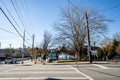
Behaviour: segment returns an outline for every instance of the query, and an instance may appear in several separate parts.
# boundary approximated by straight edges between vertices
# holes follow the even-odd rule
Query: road
[[[0,65],[0,80],[120,80],[120,64],[118,63],[113,63],[111,64],[84,64],[66,65],[58,64],[60,65],[54,64],[49,64],[45,65],[39,64],[4,64]]]
[[[75,67],[80,71],[85,74],[88,75],[95,80],[120,80],[120,63],[113,63],[111,64],[88,64],[76,65],[72,65]]]
[[[15,67],[15,65],[5,64],[0,64],[0,73],[8,70]]]

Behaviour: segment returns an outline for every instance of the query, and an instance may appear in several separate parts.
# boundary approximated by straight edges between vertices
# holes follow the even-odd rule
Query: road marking
[[[52,74],[78,74],[76,72],[70,71],[44,71],[36,72],[30,71],[26,72],[22,71],[23,72],[18,72],[10,73],[12,72],[1,73],[4,74],[8,74],[6,75],[11,74],[45,74],[43,73]]]
[[[111,68],[107,67],[101,65],[95,64],[91,64],[98,67],[99,67],[103,69],[109,69]]]
[[[69,65],[70,68],[74,70],[80,74],[81,74],[86,77],[86,78],[90,80],[94,80],[94,79],[87,75],[81,72],[76,68],[73,67]]]
[[[72,80],[71,79],[73,80],[78,79],[80,80],[81,79],[85,79],[85,80],[89,78],[83,77],[17,77],[15,78],[0,78],[0,80],[29,80],[33,79],[31,80],[38,79],[42,79],[43,80],[51,78],[50,79],[52,80],[52,78],[55,79],[61,79],[59,80],[63,79],[61,80],[66,79]]]
[[[59,66],[61,67],[57,66],[55,68],[55,65],[52,69],[52,66],[50,66],[50,72],[49,69],[48,65],[47,67],[42,66],[42,69],[46,69],[42,71],[38,70],[38,71],[36,70],[40,68],[38,65],[36,68],[36,66],[28,68],[29,67],[20,66],[22,67],[16,67],[2,73],[1,74],[2,77],[0,77],[0,80],[36,80],[34,79],[41,80],[50,79],[52,80],[52,78],[55,79],[66,80],[64,79],[71,80],[77,80],[75,79],[79,80],[83,79],[81,80],[86,80],[90,79],[88,80],[94,80],[92,79],[88,76],[76,69],[73,69],[75,68],[69,65],[65,66],[67,65],[64,66]],[[55,71],[51,70],[54,68],[56,70],[58,71]],[[59,76],[62,74],[64,76]],[[14,71],[14,70],[18,70],[19,71]],[[4,75],[7,75],[5,78]],[[32,70],[29,69],[31,68]],[[20,72],[19,70],[20,68]],[[66,70],[67,68],[67,72]],[[69,72],[68,70],[69,68]],[[50,74],[52,75],[49,75]],[[42,76],[43,75],[45,76]],[[73,76],[70,76],[71,75]]]
[[[70,70],[67,68],[49,68],[49,70]],[[21,69],[17,68],[15,69],[11,69],[14,70],[22,70],[26,71],[27,70],[31,70],[31,68],[26,68],[28,69],[23,68],[19,68]],[[48,68],[32,68],[32,70],[39,70],[37,71],[42,70],[48,70]]]

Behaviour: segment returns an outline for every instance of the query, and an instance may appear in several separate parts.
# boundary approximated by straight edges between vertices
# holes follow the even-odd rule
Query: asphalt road
[[[120,63],[104,64],[88,64],[85,63],[81,64],[68,65],[58,64],[60,65],[54,64],[49,64],[45,65],[39,64],[0,64],[0,80],[120,80]]]
[[[1,73],[10,69],[14,68],[16,65],[12,64],[13,65],[9,64],[0,64],[0,73]]]
[[[120,80],[120,63],[114,63],[110,64],[88,64],[74,65],[72,66],[76,68],[83,73],[90,76],[92,79],[97,80]]]

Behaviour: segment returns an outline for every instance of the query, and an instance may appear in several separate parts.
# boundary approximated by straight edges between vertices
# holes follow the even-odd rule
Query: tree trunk
[[[80,56],[79,51],[75,51],[75,60],[78,61],[80,60]]]

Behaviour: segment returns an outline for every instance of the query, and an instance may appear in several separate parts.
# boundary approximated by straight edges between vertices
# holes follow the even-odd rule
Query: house
[[[75,55],[69,55],[68,53],[62,52],[58,55],[58,59],[63,60],[67,60],[76,58],[73,56]]]
[[[67,55],[69,54],[62,52],[58,55],[58,59],[63,60],[63,59],[66,60],[67,59]]]
[[[53,52],[49,52],[51,53],[48,53],[48,58],[51,59],[57,59],[57,53]]]
[[[48,58],[51,59],[58,59],[58,55],[57,54],[56,49],[50,49],[48,54]]]

